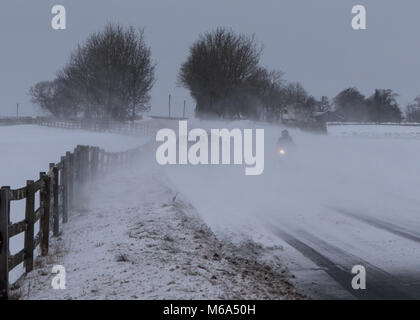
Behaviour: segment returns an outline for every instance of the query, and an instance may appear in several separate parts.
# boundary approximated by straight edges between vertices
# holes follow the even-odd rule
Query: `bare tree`
[[[250,90],[253,90],[258,98],[262,106],[262,116],[264,120],[273,121],[277,121],[280,119],[281,113],[286,106],[286,97],[285,82],[283,78],[283,72],[275,70],[269,71],[263,67],[258,72],[257,71],[251,80],[250,78]]]
[[[59,115],[59,110],[58,112],[56,102],[54,98],[55,94],[55,89],[52,81],[41,81],[32,86],[29,91],[29,95],[31,96],[31,102],[38,105],[43,109],[50,112],[54,115]]]
[[[348,88],[342,91],[334,98],[334,102],[336,113],[346,121],[369,121],[369,111],[367,103],[365,96],[360,93],[357,88]]]
[[[30,88],[29,93],[32,103],[39,105],[44,110],[48,111],[54,116],[67,118],[76,116],[79,111],[79,104],[77,100],[76,95],[71,92],[61,80],[57,79],[53,81],[40,81]]]
[[[214,31],[203,34],[191,47],[188,59],[181,67],[178,79],[179,84],[190,90],[191,95],[197,102],[196,111],[198,115],[213,114],[222,117],[233,117],[252,112],[249,100],[250,94],[248,90],[251,83],[250,81],[260,69],[258,65],[262,50],[257,44],[254,37],[235,33],[231,29],[220,27]]]
[[[420,122],[420,96],[419,96],[415,98],[413,103],[408,104],[406,108],[406,120],[410,122]]]
[[[397,102],[396,98],[399,95],[390,89],[376,89],[373,95],[367,99],[367,104],[369,112],[370,121],[379,122],[400,122],[402,118],[402,113]]]
[[[117,24],[107,24],[103,31],[92,34],[88,39],[73,52],[67,65],[58,73],[56,81],[60,84],[66,94],[74,97],[83,112],[84,116],[88,118],[111,118],[117,120],[135,119],[138,114],[149,110],[150,91],[155,81],[154,73],[155,65],[152,61],[150,48],[145,43],[143,29],[136,30],[132,27],[125,29]]]

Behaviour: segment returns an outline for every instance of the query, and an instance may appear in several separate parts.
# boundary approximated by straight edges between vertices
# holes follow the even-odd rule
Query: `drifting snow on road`
[[[166,167],[167,173],[182,194],[187,195],[207,223],[218,235],[238,239],[251,239],[265,245],[283,245],[290,250],[283,257],[290,257],[289,267],[301,274],[304,267],[309,275],[314,268],[325,268],[314,256],[308,254],[308,250],[316,250],[325,260],[345,271],[340,280],[345,292],[331,293],[335,297],[349,294],[358,298],[372,298],[419,297],[420,245],[415,239],[420,237],[420,222],[419,215],[420,173],[418,169],[420,158],[420,140],[383,139],[393,135],[382,135],[382,139],[368,139],[357,137],[318,136],[290,129],[298,147],[287,161],[280,163],[275,155],[275,143],[281,131],[278,127],[265,126],[265,170],[263,175],[258,177],[244,177],[240,168],[229,166]],[[358,264],[372,266],[368,271],[367,278],[368,286],[380,283],[385,289],[391,278],[399,280],[376,295],[369,295],[373,290],[360,294],[351,289],[351,268]],[[310,275],[308,281],[313,288],[318,280]],[[327,290],[323,283],[317,294],[325,295]],[[381,281],[376,278],[379,271],[387,275]],[[307,245],[307,249],[297,248],[298,241]],[[246,122],[242,124],[249,127],[252,123]],[[286,233],[290,236],[286,238],[281,236]],[[348,261],[343,262],[343,254]],[[231,125],[241,126],[240,122]],[[308,264],[306,257],[313,262]],[[332,250],[332,246],[341,250]]]

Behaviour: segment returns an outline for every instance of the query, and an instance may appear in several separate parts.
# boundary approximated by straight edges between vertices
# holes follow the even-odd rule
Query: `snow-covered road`
[[[292,159],[281,165],[273,155],[276,138],[279,134],[279,129],[266,127],[265,147],[266,151],[265,173],[258,177],[243,176],[243,168],[230,166],[167,167],[167,172],[173,182],[194,204],[208,225],[221,236],[255,240],[266,245],[283,244],[287,248],[285,258],[289,258],[289,266],[301,275],[303,287],[310,281],[312,289],[316,288],[320,297],[332,292],[319,275],[311,275],[305,280],[302,276],[311,274],[311,270],[322,268],[332,277],[338,268],[342,273],[340,283],[344,290],[337,289],[333,296],[345,296],[361,298],[419,297],[420,269],[420,248],[418,240],[420,236],[420,141],[415,139],[368,139],[357,137],[318,136],[291,130],[297,146]],[[350,288],[353,265],[365,265],[367,272],[367,285],[372,288],[359,293]],[[328,270],[327,263],[334,265],[335,269]],[[316,251],[317,256],[307,252],[311,250]],[[319,288],[312,283],[319,281]],[[380,284],[389,290],[379,288]],[[324,262],[320,264],[320,255]],[[298,242],[308,247],[299,246]]]

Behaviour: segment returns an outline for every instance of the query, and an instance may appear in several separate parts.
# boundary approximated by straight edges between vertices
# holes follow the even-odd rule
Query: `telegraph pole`
[[[17,119],[19,119],[19,103],[17,103],[16,116]]]
[[[186,104],[186,100],[184,100],[183,113],[183,118],[185,119]]]
[[[171,118],[171,94],[169,94],[169,118]]]

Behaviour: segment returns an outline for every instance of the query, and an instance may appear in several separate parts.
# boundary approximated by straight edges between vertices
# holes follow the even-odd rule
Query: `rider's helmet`
[[[282,137],[288,137],[289,135],[288,129],[287,131],[286,129],[282,131],[281,134]]]

